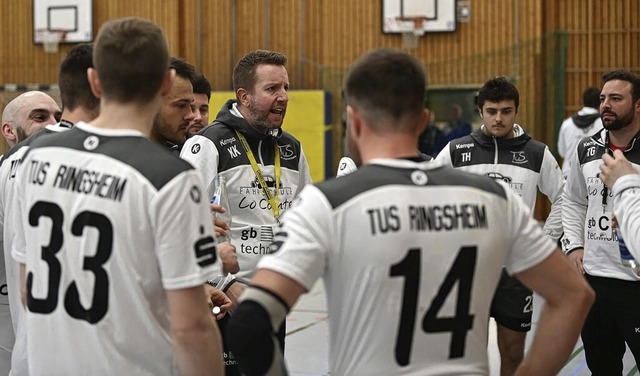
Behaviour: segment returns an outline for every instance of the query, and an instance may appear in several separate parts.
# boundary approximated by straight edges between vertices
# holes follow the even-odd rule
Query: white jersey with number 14
[[[546,259],[555,248],[555,244],[544,235],[522,201],[505,186],[488,178],[454,170],[432,162],[417,163],[406,160],[377,160],[375,164],[365,166],[350,175],[305,188],[293,208],[286,214],[272,246],[275,253],[262,259],[258,267],[276,271],[297,281],[309,290],[317,278],[323,277],[328,301],[330,336],[330,372],[338,375],[488,375],[487,342],[489,307],[504,264],[510,273],[522,272]]]

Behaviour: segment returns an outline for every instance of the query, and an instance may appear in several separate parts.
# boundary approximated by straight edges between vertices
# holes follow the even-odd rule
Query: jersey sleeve
[[[640,260],[640,175],[635,174],[631,175],[626,175],[619,178],[614,185],[612,191],[614,198],[614,213],[617,219],[619,228],[627,246],[632,254],[636,259]]]
[[[208,208],[208,199],[204,195],[198,174],[193,170],[188,170],[178,175],[163,187],[150,203],[151,217],[155,231],[156,243],[156,249],[163,285],[167,289],[177,289],[191,287],[203,283],[207,280],[213,278],[218,269],[215,263],[217,257],[211,215]]]
[[[277,272],[290,278],[301,284],[306,290],[310,290],[315,282],[323,273],[328,261],[328,255],[331,248],[331,236],[334,232],[332,224],[332,209],[325,196],[314,185],[307,185],[300,194],[294,206],[283,215],[283,222],[276,232],[271,248],[272,254],[262,258],[258,264],[258,268],[267,269]]]
[[[566,159],[566,156],[569,151],[569,147],[567,144],[567,138],[566,134],[567,130],[566,122],[563,122],[560,128],[560,130],[558,136],[557,147],[558,153],[561,158]]]
[[[444,165],[446,166],[453,167],[451,156],[450,147],[450,143],[447,143],[445,147],[439,152],[435,159],[435,160],[440,162]]]
[[[337,177],[341,177],[352,173],[356,171],[357,167],[355,163],[351,157],[345,156],[340,159],[339,164],[338,170],[336,176]]]
[[[560,238],[563,232],[562,223],[562,196],[564,185],[564,180],[562,172],[556,160],[546,146],[545,149],[540,174],[540,178],[538,186],[541,192],[548,197],[551,202],[551,209],[543,228],[544,232],[555,241]]]
[[[198,171],[201,176],[207,197],[211,198],[215,190],[215,183],[218,172],[219,158],[218,150],[212,140],[200,135],[196,135],[187,140],[181,151],[180,157],[192,164],[194,168]]]
[[[562,243],[564,252],[566,253],[574,249],[584,247],[584,229],[588,203],[588,197],[587,190],[581,166],[577,158],[575,162],[571,164],[569,172],[567,176],[563,193],[562,216],[563,229],[565,234]]]
[[[506,187],[506,191],[508,202],[508,220],[511,243],[511,250],[507,258],[505,265],[508,271],[511,275],[524,271],[538,264],[543,261],[556,249],[556,245],[549,237],[545,236],[537,222],[532,216],[528,207],[521,198],[510,189]]]
[[[17,170],[16,175],[12,184],[5,183],[7,191],[5,194],[5,199],[11,197],[11,204],[5,203],[5,209],[11,209],[11,220],[5,219],[4,230],[6,233],[2,235],[5,237],[4,246],[11,249],[5,248],[5,252],[11,252],[11,256],[19,263],[26,264],[26,241],[24,224],[27,223],[26,206],[24,202],[24,198],[22,194],[16,194],[19,192],[25,192],[26,180],[26,170],[28,155],[20,164]],[[5,216],[9,213],[10,212],[5,212]]]
[[[312,183],[312,180],[307,159],[301,146],[301,152],[298,169],[299,173],[299,180],[297,188],[296,197],[303,188],[307,185]]]

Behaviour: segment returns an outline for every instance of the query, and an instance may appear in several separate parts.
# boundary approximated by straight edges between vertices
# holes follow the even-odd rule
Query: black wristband
[[[226,284],[227,285],[223,287],[222,292],[226,293],[230,286],[237,282],[237,279],[233,278],[235,279],[233,279]]]

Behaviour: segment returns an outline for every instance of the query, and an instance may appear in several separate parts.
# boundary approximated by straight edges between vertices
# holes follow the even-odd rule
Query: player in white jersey
[[[1,211],[3,215],[10,216],[18,212],[12,207],[15,203],[14,195],[19,194],[14,184],[17,168],[27,150],[32,142],[36,139],[50,133],[68,130],[78,121],[89,121],[95,119],[99,111],[99,100],[92,92],[87,77],[87,69],[92,67],[92,44],[79,44],[70,50],[60,64],[58,80],[63,107],[60,122],[55,125],[47,125],[44,130],[36,133],[14,146],[4,157],[0,163],[0,181],[6,182],[0,191]],[[24,309],[20,300],[19,265],[10,255],[11,244],[15,231],[23,231],[22,223],[11,218],[3,219],[0,227],[4,232],[2,240],[4,249],[4,257],[7,274],[7,284],[12,321],[16,339],[11,358],[11,376],[28,375],[26,345],[26,327],[24,319]]]
[[[21,263],[21,277],[25,281],[23,298],[26,303],[29,367],[31,375],[136,374],[140,375],[223,374],[219,334],[203,298],[203,284],[212,273],[216,255],[210,215],[199,177],[190,165],[147,139],[162,96],[169,91],[176,73],[168,68],[168,48],[163,31],[151,22],[136,18],[124,18],[105,22],[96,39],[93,55],[95,69],[89,69],[89,78],[93,91],[101,96],[101,114],[89,124],[81,122],[65,133],[43,136],[32,143],[17,172],[18,206],[26,231],[17,233],[12,245],[12,256]]]
[[[10,249],[2,245],[4,216],[12,212],[7,208],[12,203],[10,198],[6,198],[6,191],[9,186],[10,165],[13,165],[11,173],[15,172],[16,161],[6,161],[17,144],[22,142],[32,134],[51,124],[55,124],[60,118],[60,109],[57,103],[47,94],[39,91],[29,91],[16,97],[4,108],[2,116],[2,132],[7,144],[13,148],[2,156],[4,171],[0,172],[0,181],[5,182],[0,189],[0,250],[4,257],[0,257],[0,375],[7,375],[12,368],[12,358],[17,357],[26,363],[26,356],[20,344],[16,344],[16,336],[21,311],[18,269],[18,265],[13,260],[10,254]],[[16,347],[20,347],[16,355]]]
[[[454,170],[435,162],[417,162],[415,145],[428,120],[428,113],[422,106],[426,89],[424,72],[418,60],[403,52],[390,49],[380,49],[366,54],[353,65],[346,79],[345,88],[349,126],[350,154],[361,167],[350,175],[305,188],[293,208],[285,215],[271,247],[273,254],[263,258],[249,288],[231,320],[229,331],[233,350],[246,375],[276,375],[284,367],[281,354],[276,354],[273,333],[301,293],[310,289],[316,279],[323,276],[328,300],[330,337],[329,364],[331,375],[488,375],[487,341],[489,306],[503,266],[547,299],[532,348],[521,365],[522,374],[532,375],[553,374],[563,366],[574,345],[582,322],[593,298],[593,293],[582,278],[575,273],[551,240],[545,237],[521,200],[505,186],[488,178]]]

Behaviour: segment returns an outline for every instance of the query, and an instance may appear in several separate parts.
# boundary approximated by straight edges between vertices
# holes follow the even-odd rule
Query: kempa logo
[[[471,148],[475,146],[474,145],[473,143],[468,143],[466,144],[460,144],[456,145],[456,150],[461,149]]]
[[[231,137],[231,138],[221,140],[220,143],[221,146],[223,146],[233,142],[236,142],[236,138],[235,137]]]

